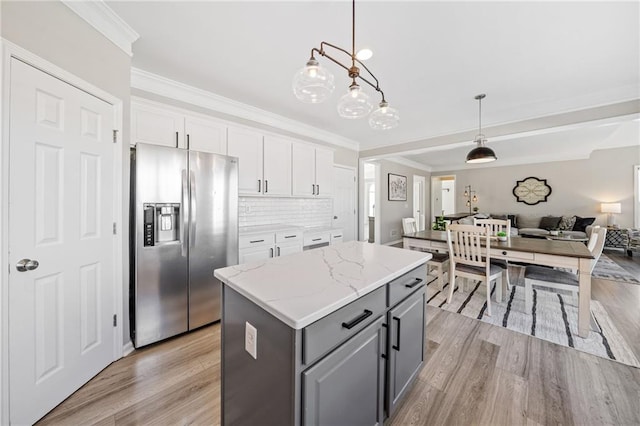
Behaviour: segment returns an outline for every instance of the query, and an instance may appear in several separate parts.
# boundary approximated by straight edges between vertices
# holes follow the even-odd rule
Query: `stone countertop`
[[[216,269],[213,274],[225,284],[267,311],[291,328],[301,329],[376,289],[429,260],[432,256],[427,253],[361,242],[352,241],[281,257],[272,258],[262,262],[256,262]]]

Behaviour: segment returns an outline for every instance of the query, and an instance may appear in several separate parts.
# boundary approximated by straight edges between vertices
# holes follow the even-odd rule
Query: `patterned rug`
[[[593,271],[592,276],[596,278],[615,281],[619,281],[631,284],[640,284],[640,280],[635,276],[628,272],[608,257],[603,253],[597,263]]]
[[[461,292],[459,286],[455,289],[451,305],[446,303],[449,290],[448,283],[441,293],[434,279],[427,286],[427,304],[433,306],[525,334],[629,365],[640,368],[640,363],[629,346],[611,321],[606,311],[599,302],[592,300],[591,304],[592,318],[592,327],[588,338],[582,338],[577,335],[578,300],[571,295],[558,294],[554,292],[534,289],[534,302],[532,314],[525,313],[524,304],[524,268],[517,266],[510,266],[510,280],[513,285],[501,304],[495,301],[495,282],[492,288],[492,317],[485,315],[486,305],[486,284],[480,282],[468,283],[465,292]]]

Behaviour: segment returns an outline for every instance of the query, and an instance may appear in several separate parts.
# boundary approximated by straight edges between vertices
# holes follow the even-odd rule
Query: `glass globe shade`
[[[388,103],[384,101],[380,103],[379,108],[372,112],[369,118],[369,123],[371,128],[375,130],[386,130],[394,128],[399,125],[399,112],[395,109],[388,106]]]
[[[292,85],[295,96],[301,101],[307,103],[319,103],[324,101],[330,96],[334,89],[334,76],[319,64],[314,58],[307,62],[306,66],[297,72],[294,76]]]
[[[373,107],[367,94],[361,91],[361,88],[355,83],[350,86],[348,93],[342,96],[337,106],[338,113],[341,117],[349,119],[356,119],[364,117],[370,113]]]

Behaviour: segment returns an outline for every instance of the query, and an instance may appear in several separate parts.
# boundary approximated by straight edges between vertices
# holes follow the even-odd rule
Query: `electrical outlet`
[[[255,359],[257,359],[257,330],[254,326],[247,322],[246,321],[245,330],[245,350]]]

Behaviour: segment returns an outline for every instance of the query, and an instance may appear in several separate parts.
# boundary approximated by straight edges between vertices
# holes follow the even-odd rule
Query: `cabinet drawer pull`
[[[287,235],[289,236],[285,236],[283,237],[287,239],[289,238],[293,238],[297,236],[295,235]]]
[[[179,132],[175,132],[176,134],[176,146],[174,147],[178,148],[178,142],[179,136]]]
[[[342,235],[334,235],[333,238],[342,238]]]
[[[405,287],[408,288],[413,288],[420,284],[423,280],[419,278],[415,278],[415,281],[411,284],[405,284]]]
[[[312,241],[320,241],[323,239],[321,238],[315,238],[317,239],[312,239]]]
[[[268,180],[265,180],[265,195],[268,191]]]
[[[343,322],[341,326],[347,329],[350,329],[354,327],[361,322],[373,314],[373,312],[369,310],[365,309],[362,315],[354,319],[350,322],[349,323]]]
[[[400,351],[400,330],[401,322],[400,318],[397,317],[393,317],[393,321],[397,321],[397,335],[396,333],[397,338],[396,340],[397,344],[392,346],[393,349],[397,351]]]
[[[502,255],[507,255],[507,252],[506,251],[502,251]]]
[[[261,191],[261,181],[259,178],[258,183],[258,193],[262,192]]]
[[[249,242],[251,243],[255,243],[264,242],[264,239],[260,239],[262,240],[253,240]]]
[[[272,248],[270,248],[270,257],[273,258],[274,256],[274,249]]]
[[[320,194],[319,185],[320,184],[316,185],[317,189],[316,191],[316,195],[319,195]]]
[[[187,150],[191,149],[190,148],[190,136],[189,134],[185,135],[187,136]]]
[[[312,184],[312,195],[315,195],[315,184]]]

